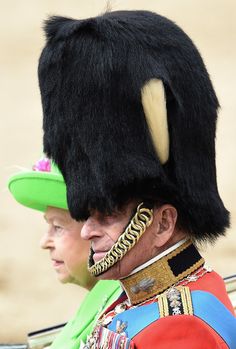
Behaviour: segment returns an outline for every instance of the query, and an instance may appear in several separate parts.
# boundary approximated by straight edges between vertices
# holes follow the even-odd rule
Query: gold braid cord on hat
[[[129,224],[117,241],[101,260],[91,265],[92,257],[90,254],[88,270],[94,276],[98,276],[105,272],[109,269],[116,263],[123,258],[126,254],[137,242],[146,230],[152,223],[153,219],[153,209],[146,208],[142,202],[137,208],[136,212]]]

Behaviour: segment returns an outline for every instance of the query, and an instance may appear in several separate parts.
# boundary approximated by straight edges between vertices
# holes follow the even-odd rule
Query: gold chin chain
[[[126,254],[137,242],[146,230],[152,223],[153,219],[153,209],[145,208],[142,202],[137,208],[136,212],[129,224],[125,230],[121,235],[117,241],[101,260],[97,262],[90,266],[92,259],[90,255],[88,269],[90,273],[94,276],[98,276],[105,272],[109,269],[116,263],[123,258]]]

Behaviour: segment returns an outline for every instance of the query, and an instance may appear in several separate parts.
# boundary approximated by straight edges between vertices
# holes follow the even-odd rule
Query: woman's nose
[[[49,232],[50,231],[46,232],[45,232],[40,240],[40,247],[43,249],[48,249],[53,247],[53,241],[51,236]]]

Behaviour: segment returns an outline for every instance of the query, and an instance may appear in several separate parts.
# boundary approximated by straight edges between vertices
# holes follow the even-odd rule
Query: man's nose
[[[95,237],[101,236],[101,229],[99,228],[99,224],[93,218],[89,217],[84,223],[84,224],[81,230],[81,235],[82,239],[87,240],[93,239]]]
[[[54,244],[53,241],[53,240],[49,232],[49,230],[47,233],[46,231],[40,240],[40,247],[43,249],[48,249],[52,248]]]

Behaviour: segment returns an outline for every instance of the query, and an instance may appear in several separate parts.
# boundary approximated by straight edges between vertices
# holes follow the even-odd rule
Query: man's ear
[[[155,235],[155,243],[156,247],[161,247],[165,245],[172,237],[175,230],[177,218],[177,210],[172,206],[167,204],[155,209],[154,211],[155,219],[155,230],[156,228]]]

